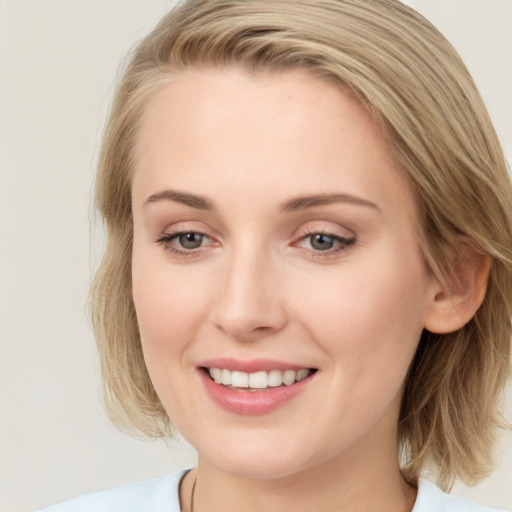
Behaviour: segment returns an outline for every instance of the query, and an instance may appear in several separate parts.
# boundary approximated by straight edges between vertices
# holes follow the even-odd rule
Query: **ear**
[[[443,283],[436,281],[433,290],[431,302],[426,314],[424,327],[432,333],[444,334],[456,331],[469,322],[481,305],[485,296],[491,264],[490,257],[478,251],[468,240],[463,239],[457,251],[454,251],[450,272]]]

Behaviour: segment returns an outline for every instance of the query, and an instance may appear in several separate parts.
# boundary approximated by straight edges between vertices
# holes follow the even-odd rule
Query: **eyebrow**
[[[281,204],[281,211],[284,212],[301,211],[312,207],[328,205],[336,203],[341,203],[367,207],[380,211],[378,205],[370,201],[351,194],[343,193],[335,193],[331,194],[325,194],[296,197]]]
[[[143,206],[163,200],[173,201],[197,209],[207,211],[212,211],[215,209],[213,203],[205,197],[193,194],[171,190],[164,190],[151,195],[147,198]]]
[[[304,196],[300,196],[286,201],[280,205],[280,211],[284,213],[304,210],[309,208],[339,203],[368,207],[380,211],[378,205],[370,201],[351,194],[343,193],[332,193],[330,194],[324,194]],[[214,211],[215,207],[212,201],[203,196],[168,189],[153,194],[146,199],[143,206],[163,200],[173,201],[197,209],[205,211]]]

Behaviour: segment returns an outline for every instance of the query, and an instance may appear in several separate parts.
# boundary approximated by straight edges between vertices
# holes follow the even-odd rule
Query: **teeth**
[[[311,370],[304,368],[297,371],[293,370],[273,370],[269,372],[261,371],[253,373],[249,373],[237,371],[231,371],[227,369],[213,368],[209,368],[208,371],[211,377],[217,384],[221,384],[229,387],[240,388],[263,389],[270,387],[278,387],[284,385],[288,386],[305,379],[311,372]]]
[[[234,371],[232,372],[231,373],[231,385],[234,387],[240,387],[245,388],[249,387],[249,374],[244,372]],[[228,371],[230,370],[225,370]]]
[[[276,387],[281,386],[283,382],[282,375],[282,371],[278,370],[273,370],[268,373],[268,385],[271,387]]]
[[[290,385],[294,383],[295,382],[296,374],[297,372],[293,370],[286,370],[283,375],[283,383],[286,385]]]
[[[249,385],[250,388],[254,388],[261,389],[268,387],[268,377],[267,372],[263,371],[259,371],[261,372],[252,373],[248,375]]]
[[[296,381],[298,382],[302,380],[308,376],[310,372],[309,371],[308,369],[302,369],[298,371],[296,377]]]
[[[221,370],[217,368],[213,368],[211,369],[210,370],[210,374],[211,376],[217,384],[222,384],[222,370]]]
[[[222,371],[221,369],[222,379],[222,384],[225,385],[231,385],[232,381],[232,376],[230,371],[225,369],[223,369]]]

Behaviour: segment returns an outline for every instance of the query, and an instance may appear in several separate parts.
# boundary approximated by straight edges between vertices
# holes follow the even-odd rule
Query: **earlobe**
[[[458,330],[471,320],[483,302],[487,287],[491,263],[490,257],[478,251],[466,241],[461,244],[460,249],[456,254],[450,271],[443,283],[437,282],[437,288],[434,293],[425,318],[425,328],[433,333],[444,334]]]

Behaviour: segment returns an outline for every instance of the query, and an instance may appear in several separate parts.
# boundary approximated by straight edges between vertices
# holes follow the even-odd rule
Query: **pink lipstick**
[[[226,411],[243,415],[259,415],[269,413],[288,402],[301,393],[310,385],[316,369],[308,368],[303,366],[266,359],[244,361],[225,358],[218,358],[201,362],[199,369],[200,376],[207,393],[214,402]]]

